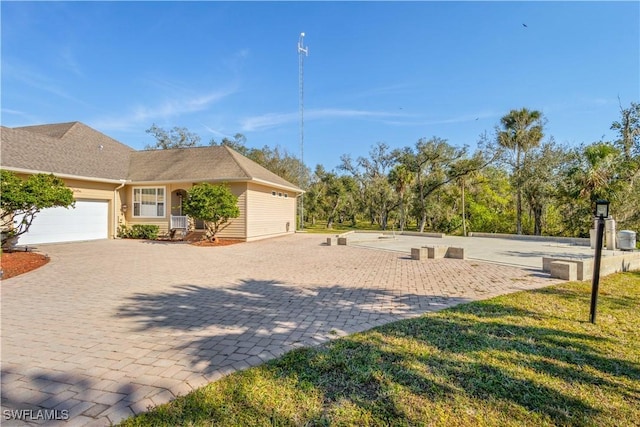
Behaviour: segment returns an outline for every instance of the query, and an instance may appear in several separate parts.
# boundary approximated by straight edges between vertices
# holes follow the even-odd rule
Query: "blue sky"
[[[1,123],[10,127],[35,124],[80,121],[138,150],[155,141],[145,131],[154,123],[164,128],[185,127],[202,136],[203,143],[242,132],[249,146],[278,145],[296,155],[300,153],[297,39],[302,31],[310,51],[304,66],[305,107],[304,160],[310,168],[322,163],[328,170],[338,166],[341,154],[366,155],[373,144],[382,141],[396,148],[414,144],[419,138],[437,136],[457,146],[474,145],[484,130],[491,135],[501,116],[515,108],[539,109],[547,117],[546,134],[562,144],[576,145],[615,137],[609,125],[619,117],[619,97],[623,106],[640,101],[640,2],[89,2],[1,2],[2,18]]]

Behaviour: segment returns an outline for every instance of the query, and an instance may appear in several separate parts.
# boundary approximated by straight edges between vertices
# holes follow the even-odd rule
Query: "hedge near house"
[[[143,239],[154,240],[158,238],[159,230],[159,226],[155,225],[139,224],[135,224],[131,227],[121,224],[118,229],[118,237],[123,238],[139,239]]]

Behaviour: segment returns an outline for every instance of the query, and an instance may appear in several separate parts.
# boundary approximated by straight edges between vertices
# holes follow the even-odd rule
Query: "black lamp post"
[[[602,253],[603,239],[605,220],[609,215],[609,202],[605,200],[598,200],[596,203],[594,214],[597,219],[596,242],[594,262],[592,284],[592,289],[590,313],[590,322],[595,324],[597,300],[600,274],[601,257]]]

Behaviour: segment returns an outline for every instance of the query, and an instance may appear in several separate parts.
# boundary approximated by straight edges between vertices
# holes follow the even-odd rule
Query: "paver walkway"
[[[51,262],[41,269],[2,282],[2,352],[2,425],[19,425],[6,410],[32,409],[31,417],[69,414],[70,420],[59,425],[108,425],[184,394],[239,369],[261,363],[299,346],[314,345],[336,337],[461,303],[515,291],[549,285],[558,282],[519,268],[452,259],[413,261],[404,254],[355,247],[322,245],[323,235],[298,235],[224,247],[196,247],[192,245],[115,240],[44,246],[40,249],[51,256]],[[40,413],[37,409],[58,410]]]

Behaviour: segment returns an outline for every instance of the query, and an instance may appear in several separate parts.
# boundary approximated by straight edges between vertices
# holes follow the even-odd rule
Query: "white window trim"
[[[131,196],[131,212],[132,218],[166,218],[167,208],[167,190],[166,186],[136,186],[132,187]],[[163,216],[155,216],[135,215],[135,198],[134,194],[136,189],[163,189],[164,194],[163,211]],[[156,210],[157,208],[157,190],[156,192]]]

